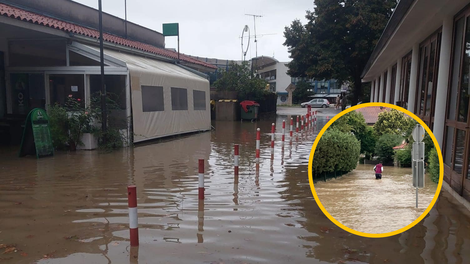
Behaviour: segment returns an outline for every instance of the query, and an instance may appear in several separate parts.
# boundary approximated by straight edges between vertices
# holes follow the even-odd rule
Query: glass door
[[[469,105],[470,95],[469,91],[470,87],[470,25],[469,10],[455,19],[454,27],[452,65],[451,63],[452,70],[447,102],[447,113],[444,148],[445,178],[446,180],[454,190],[468,200],[470,200],[470,130]]]

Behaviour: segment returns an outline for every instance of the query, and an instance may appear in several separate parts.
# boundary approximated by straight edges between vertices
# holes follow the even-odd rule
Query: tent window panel
[[[171,96],[172,106],[172,110],[188,110],[187,90],[188,89],[180,88],[176,88],[172,87],[171,90]]]
[[[164,106],[163,87],[151,86],[141,86],[142,94],[142,102],[143,112],[149,112],[164,111]]]
[[[194,110],[206,110],[206,96],[205,91],[201,91],[193,90],[193,96],[194,106]]]

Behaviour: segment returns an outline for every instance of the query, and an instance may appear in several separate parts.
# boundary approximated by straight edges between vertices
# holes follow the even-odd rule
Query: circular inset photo
[[[386,237],[395,235],[410,229],[424,218],[435,204],[441,189],[443,177],[442,155],[437,141],[428,126],[419,118],[412,113],[398,106],[382,103],[366,103],[347,109],[331,119],[320,132],[313,145],[309,162],[309,182],[315,200],[321,209],[329,219],[341,228],[351,233],[365,237]]]

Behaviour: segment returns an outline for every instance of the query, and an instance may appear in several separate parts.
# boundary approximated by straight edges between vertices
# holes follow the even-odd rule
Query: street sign
[[[412,135],[413,139],[417,142],[422,142],[422,139],[423,141],[425,135],[425,131],[424,127],[423,127],[419,124],[417,124],[412,133]]]
[[[413,143],[412,154],[412,160],[424,160],[425,156],[425,146],[424,142],[415,142]]]
[[[424,188],[425,180],[424,174],[425,174],[424,164],[424,160],[416,161],[414,160],[412,165],[413,173],[413,187],[418,188]]]
[[[170,23],[168,24],[163,24],[163,35],[166,36],[179,36],[179,24],[177,23]]]

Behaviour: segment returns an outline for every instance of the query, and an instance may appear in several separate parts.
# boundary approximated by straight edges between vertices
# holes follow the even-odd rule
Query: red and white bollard
[[[283,120],[282,127],[282,138],[281,139],[283,144],[285,141],[285,120]]]
[[[300,132],[299,131],[299,116],[297,116],[296,123],[296,133]]]
[[[271,136],[271,148],[273,151],[274,147],[274,143],[275,131],[275,123],[272,123]]]
[[[291,118],[290,121],[290,138],[294,137],[293,136],[293,118]]]
[[[129,218],[130,240],[131,247],[139,246],[138,224],[137,209],[136,187],[136,186],[132,185],[128,187],[128,196]]]
[[[205,192],[204,183],[204,159],[199,159],[198,165],[199,165],[198,183],[198,194],[199,200],[204,200],[204,190]]]
[[[304,117],[302,114],[301,119],[301,131],[305,130],[304,129]]]
[[[256,141],[256,162],[259,162],[260,156],[260,128],[257,128]]]
[[[239,146],[240,145],[236,144],[234,146],[234,172],[235,176],[238,176],[239,170]]]

